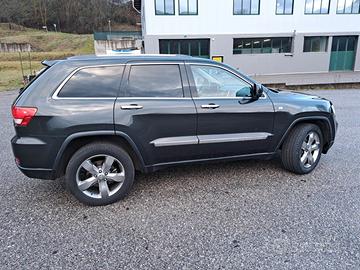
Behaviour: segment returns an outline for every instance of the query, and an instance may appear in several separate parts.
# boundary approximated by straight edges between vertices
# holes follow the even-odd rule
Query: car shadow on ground
[[[185,165],[170,167],[151,173],[146,174],[138,172],[136,173],[134,185],[127,197],[123,200],[126,204],[133,203],[147,196],[151,196],[155,193],[165,197],[171,196],[171,194],[166,194],[167,191],[177,190],[181,191],[186,185],[194,194],[198,188],[204,191],[204,186],[208,190],[222,189],[226,185],[241,185],[248,186],[254,185],[258,186],[265,185],[270,180],[288,176],[291,174],[282,168],[280,158],[276,158],[271,160],[248,160],[225,162],[218,162],[203,164],[189,165]],[[23,179],[23,185],[28,188],[16,191],[24,204],[33,205],[41,204],[48,205],[70,205],[80,207],[84,206],[74,198],[65,188],[64,177],[53,181],[31,179]],[[23,190],[24,194],[20,194]]]

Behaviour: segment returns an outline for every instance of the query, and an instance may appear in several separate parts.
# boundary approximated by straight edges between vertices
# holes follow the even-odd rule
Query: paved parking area
[[[14,92],[0,92],[0,269],[188,269],[360,269],[360,94],[360,90],[313,91],[335,102],[340,127],[335,145],[327,155],[323,156],[318,168],[311,175],[297,176],[282,170],[279,160],[267,161],[246,161],[173,168],[147,175],[138,175],[133,191],[124,201],[109,206],[92,208],[81,205],[65,192],[60,181],[29,180],[19,172],[14,164],[9,141],[13,134],[10,105],[15,96]]]

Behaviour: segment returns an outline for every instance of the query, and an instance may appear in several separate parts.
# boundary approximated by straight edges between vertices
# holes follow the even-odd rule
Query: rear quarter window
[[[113,66],[111,67],[94,67],[84,68],[78,71],[67,81],[58,94],[58,97],[70,98],[77,97],[89,97],[93,98],[110,97],[116,97],[119,89],[124,66]]]

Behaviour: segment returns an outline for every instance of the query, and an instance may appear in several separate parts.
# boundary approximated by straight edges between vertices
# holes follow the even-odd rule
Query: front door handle
[[[121,106],[121,109],[124,110],[138,110],[143,108],[143,106],[135,104],[131,104],[129,105],[125,105]]]
[[[201,105],[201,108],[206,109],[216,109],[220,107],[221,106],[216,104],[210,103],[212,104]]]

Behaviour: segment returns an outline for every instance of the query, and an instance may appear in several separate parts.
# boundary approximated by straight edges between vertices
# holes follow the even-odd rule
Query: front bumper
[[[333,120],[333,124],[332,122],[333,127],[332,128],[331,133],[330,137],[331,136],[330,140],[324,148],[323,151],[324,154],[326,154],[333,145],[335,141],[336,134],[338,129],[338,125],[339,125],[334,115]]]

